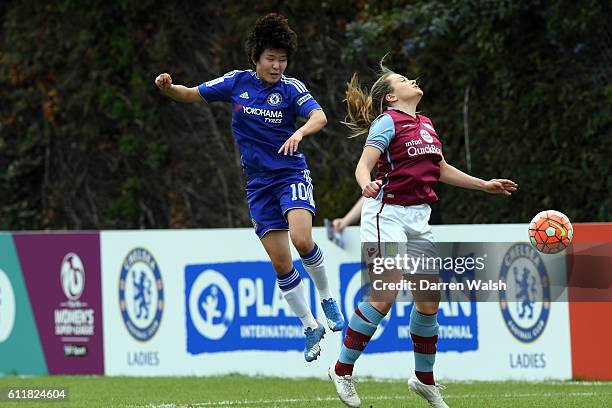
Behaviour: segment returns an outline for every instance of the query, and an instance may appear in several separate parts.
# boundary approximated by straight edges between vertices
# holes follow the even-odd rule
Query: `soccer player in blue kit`
[[[317,287],[329,328],[335,332],[344,328],[344,319],[330,293],[321,250],[312,239],[312,220],[315,214],[312,179],[303,154],[297,150],[303,138],[322,129],[328,123],[324,112],[301,81],[283,74],[297,47],[297,35],[289,26],[286,18],[280,14],[270,13],[258,19],[246,42],[246,52],[256,70],[235,70],[195,87],[188,87],[173,84],[169,74],[163,73],[156,78],[155,83],[164,94],[178,102],[224,102],[232,104],[232,131],[241,153],[241,160],[246,179],[247,200],[255,231],[269,256],[277,275],[277,281],[284,297],[305,328],[306,343],[304,355],[307,362],[316,360],[320,353],[320,342],[326,330],[314,317],[308,306],[307,297],[300,275],[293,265],[287,234],[287,230],[294,246],[300,255],[304,266]],[[297,116],[307,119],[304,125],[296,129]]]

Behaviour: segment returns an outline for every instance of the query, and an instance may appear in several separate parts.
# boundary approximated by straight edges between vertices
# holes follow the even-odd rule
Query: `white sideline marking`
[[[235,400],[213,401],[190,404],[164,404],[156,405],[152,404],[146,405],[126,405],[125,408],[169,408],[192,407],[220,407],[243,406],[266,404],[288,404],[312,402],[326,402],[339,401],[338,397],[320,397],[316,398],[269,399],[249,400]],[[612,392],[606,392],[602,393],[598,392],[564,392],[562,393],[516,393],[494,394],[443,394],[444,398],[449,400],[453,399],[480,398],[504,398],[508,399],[519,398],[540,398],[563,397],[584,397],[612,395]],[[361,395],[364,401],[378,401],[407,400],[415,398],[415,396],[408,394],[401,396],[374,396],[370,397]]]

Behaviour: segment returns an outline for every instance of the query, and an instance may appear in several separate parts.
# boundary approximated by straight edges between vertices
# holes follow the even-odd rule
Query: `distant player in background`
[[[301,81],[283,74],[297,47],[297,34],[289,27],[286,17],[272,13],[258,19],[246,42],[246,52],[255,69],[231,71],[223,76],[190,88],[173,84],[170,75],[165,73],[158,76],[154,82],[164,94],[179,102],[211,102],[220,101],[233,104],[232,131],[241,152],[242,167],[246,176],[247,201],[255,230],[269,256],[277,275],[278,284],[287,302],[305,327],[306,343],[304,354],[306,361],[314,361],[320,353],[320,341],[326,331],[316,320],[308,307],[307,295],[298,271],[293,266],[287,231],[318,291],[329,328],[333,331],[343,330],[344,320],[329,290],[322,251],[312,239],[312,220],[315,214],[312,180],[303,154],[298,151],[298,146],[305,136],[316,133],[328,123],[324,112]],[[296,121],[299,116],[308,119],[304,125],[296,130]]]
[[[362,207],[365,200],[363,196],[358,199],[350,210],[343,217],[339,218],[335,218],[332,222],[333,227],[336,232],[340,233],[348,226],[356,223],[360,220]]]
[[[345,237],[343,231],[347,226],[359,221],[364,198],[360,197],[347,214],[341,218],[337,218],[332,221],[327,218],[324,219],[324,224],[328,239],[344,250],[345,246]]]
[[[447,163],[442,155],[442,144],[430,119],[416,112],[416,108],[423,94],[416,82],[385,68],[381,63],[381,75],[368,92],[361,89],[356,73],[348,85],[347,96],[348,113],[347,124],[354,135],[368,134],[355,174],[365,200],[362,208],[360,234],[362,243],[375,243],[378,247],[378,256],[383,256],[381,249],[385,243],[397,243],[405,246],[408,254],[414,249],[413,256],[430,255],[436,256],[429,220],[431,210],[429,204],[438,199],[432,187],[437,181],[464,188],[481,190],[489,193],[509,195],[517,189],[517,183],[504,179],[483,180],[466,174]],[[419,291],[413,291],[415,302],[410,318],[410,331],[414,346],[415,373],[408,381],[409,388],[426,400],[432,407],[448,408],[441,396],[433,374],[438,333],[437,315],[439,304],[439,291],[428,297],[420,296]],[[379,323],[392,307],[393,301],[360,302],[350,321],[338,361],[327,371],[341,400],[350,407],[359,407],[361,403],[354,386],[352,375],[354,365],[375,332]],[[413,271],[415,278],[437,283],[439,271],[423,269]],[[378,168],[375,179],[371,180],[371,171],[376,164]]]

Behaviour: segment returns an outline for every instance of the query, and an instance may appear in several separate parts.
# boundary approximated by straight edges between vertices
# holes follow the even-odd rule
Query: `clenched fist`
[[[158,88],[163,91],[170,89],[172,85],[172,80],[171,76],[167,73],[162,73],[155,79],[155,83]]]
[[[382,180],[374,180],[364,186],[362,190],[362,196],[366,198],[374,198],[378,195],[378,191],[379,191],[382,184]]]

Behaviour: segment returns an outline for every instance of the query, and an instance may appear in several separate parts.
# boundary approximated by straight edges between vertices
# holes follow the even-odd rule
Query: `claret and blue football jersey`
[[[292,156],[277,153],[281,146],[296,131],[295,124],[297,117],[308,118],[312,110],[322,109],[301,81],[283,75],[276,84],[266,87],[253,70],[234,70],[223,76],[201,84],[197,89],[204,100],[208,102],[220,101],[232,103],[232,129],[241,153],[241,159],[244,171],[248,175],[283,169],[304,170],[307,166],[304,156],[298,152]]]
[[[418,113],[415,117],[398,109],[390,107],[372,123],[365,146],[370,146],[380,150],[381,154],[377,163],[377,171],[376,178],[383,181],[377,199],[381,199],[385,203],[405,206],[409,206],[435,202],[438,198],[433,187],[440,177],[440,163],[443,157],[441,140],[436,132],[430,119]]]

